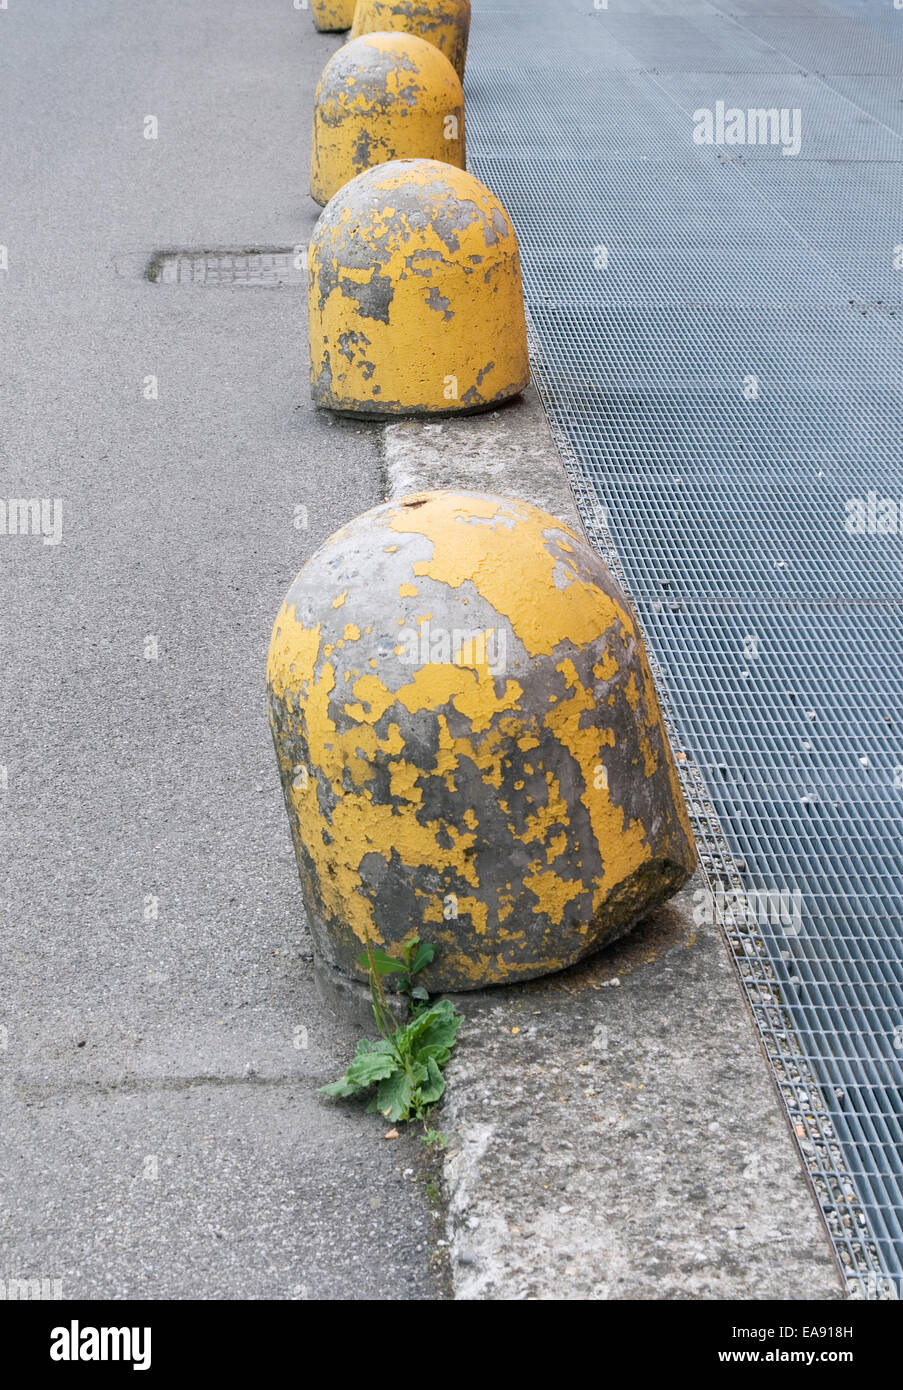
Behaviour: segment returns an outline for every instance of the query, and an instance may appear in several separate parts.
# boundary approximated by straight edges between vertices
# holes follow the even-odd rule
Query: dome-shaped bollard
[[[460,80],[446,57],[432,44],[414,35],[400,32],[367,34],[352,40],[334,54],[325,67],[316,91],[310,192],[319,203],[326,203],[345,183],[366,169],[401,157],[426,157],[464,168],[464,100]]]
[[[470,0],[358,0],[353,18],[352,37],[375,31],[403,31],[417,35],[432,43],[443,52],[455,68],[459,77],[463,81],[468,42],[471,13]]]
[[[395,954],[415,934],[439,947],[423,981],[430,990],[466,990],[559,971],[616,937],[684,884],[696,864],[692,838],[641,637],[622,593],[596,552],[560,520],[526,503],[489,495],[442,491],[416,495],[369,510],[329,538],[296,576],[275,624],[267,662],[270,718],[307,912],[319,965],[361,979],[355,963],[367,940]]]
[[[356,6],[356,0],[312,0],[312,12],[316,28],[321,31],[341,31],[348,30],[352,25],[354,18]]]
[[[311,386],[315,404],[338,412],[373,417],[451,414],[486,409],[520,393],[530,378],[518,245],[510,220],[498,200],[471,175],[448,164],[426,159],[390,161],[355,177],[332,198],[317,223],[308,249]]]

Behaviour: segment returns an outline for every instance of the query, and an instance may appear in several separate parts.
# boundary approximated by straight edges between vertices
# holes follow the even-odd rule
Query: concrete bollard
[[[330,32],[348,30],[353,23],[356,5],[356,0],[312,0],[312,11],[315,24],[318,30]]]
[[[416,495],[369,510],[330,537],[295,578],[275,624],[267,662],[270,718],[308,917],[320,969],[362,978],[354,962],[368,939],[395,954],[415,934],[440,948],[423,981],[430,990],[467,990],[560,971],[615,938],[682,886],[696,865],[693,842],[640,634],[625,598],[594,549],[560,520],[525,503],[490,495],[444,491]]]
[[[400,33],[371,33],[352,40],[331,57],[319,81],[315,101],[311,181],[311,195],[324,204],[348,181],[368,168],[402,157],[426,157],[464,168],[464,98],[459,78],[446,57],[434,45],[412,34]]]
[[[456,69],[459,79],[463,82],[471,15],[470,0],[358,0],[353,20],[352,37],[375,31],[403,31],[417,35],[432,43],[442,51]]]
[[[498,200],[470,174],[445,163],[426,159],[392,161],[355,177],[333,197],[318,221],[308,250],[311,387],[315,404],[342,413],[374,417],[454,414],[486,409],[520,393],[530,378],[518,244],[509,219]]]

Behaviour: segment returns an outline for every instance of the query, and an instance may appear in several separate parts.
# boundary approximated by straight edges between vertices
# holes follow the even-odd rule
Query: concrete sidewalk
[[[9,787],[0,793],[8,882],[3,904],[1,1278],[61,1278],[64,1298],[440,1298],[445,1289],[418,1139],[383,1144],[378,1120],[320,1100],[315,1089],[344,1069],[351,1039],[318,1000],[265,706],[264,663],[273,618],[296,569],[328,533],[381,498],[376,431],[314,413],[308,399],[304,289],[223,289],[149,284],[142,272],[159,248],[241,248],[305,244],[319,210],[307,197],[312,94],[318,74],[338,43],[283,0],[155,0],[145,5],[47,0],[0,13],[0,185],[4,192],[0,241],[9,248],[9,273],[0,274],[0,440],[4,495],[63,499],[62,542],[0,536],[3,745]],[[157,116],[157,139],[144,139],[148,115]]]

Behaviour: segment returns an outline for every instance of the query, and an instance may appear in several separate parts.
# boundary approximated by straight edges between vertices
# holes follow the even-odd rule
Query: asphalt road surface
[[[350,1035],[319,1003],[265,709],[264,663],[272,622],[293,574],[326,534],[382,497],[374,430],[315,413],[308,400],[304,290],[152,284],[143,273],[158,250],[276,247],[306,242],[318,211],[307,195],[312,96],[318,73],[340,40],[315,33],[310,14],[285,0],[12,1],[0,16],[0,267],[0,498],[46,498],[49,536],[0,534],[0,769],[6,883],[2,908],[0,1278],[60,1278],[64,1297],[443,1298],[445,1285],[417,1139],[384,1142],[378,1119],[319,1099],[316,1088],[344,1068]]]

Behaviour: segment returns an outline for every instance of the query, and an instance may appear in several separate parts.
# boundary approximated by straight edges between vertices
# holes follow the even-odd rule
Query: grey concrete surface
[[[449,1097],[442,1122],[458,1136],[446,1167],[457,1297],[467,1299],[761,1300],[838,1299],[843,1295],[826,1237],[743,1004],[737,979],[717,928],[692,925],[692,897],[702,879],[626,937],[586,965],[519,989],[496,990],[469,1013],[460,1046],[449,1070]]]
[[[388,497],[399,497],[428,487],[483,491],[517,497],[551,512],[585,535],[541,401],[532,385],[519,397],[500,409],[471,417],[424,423],[415,419],[388,423],[383,436]]]
[[[438,1122],[451,1138],[443,1171],[455,1297],[467,1300],[839,1299],[843,1293],[836,1265],[725,943],[717,927],[694,922],[694,895],[706,890],[699,873],[685,890],[624,938],[578,967],[525,985],[494,989],[456,1000],[466,1019],[447,1073],[448,1087]],[[532,388],[516,405],[467,421],[392,423],[384,433],[389,496],[436,487],[479,487],[531,501],[580,526],[570,485],[539,400]]]
[[[141,271],[157,250],[305,244],[318,211],[307,195],[311,101],[317,75],[340,39],[316,34],[309,14],[282,0],[153,0],[138,6],[110,0],[45,0],[0,11],[0,243],[8,247],[8,271],[0,271],[0,495],[63,499],[62,542],[45,546],[39,536],[0,536],[2,728],[0,798],[7,877],[2,906],[0,1277],[61,1277],[64,1297],[440,1298],[445,1288],[417,1138],[383,1143],[380,1121],[314,1095],[348,1061],[349,1031],[319,1001],[266,715],[263,666],[273,618],[296,570],[325,534],[380,499],[380,466],[373,429],[315,414],[308,401],[304,291],[151,285]],[[158,117],[158,139],[144,139],[145,117]],[[147,377],[157,377],[158,399],[144,397]]]

